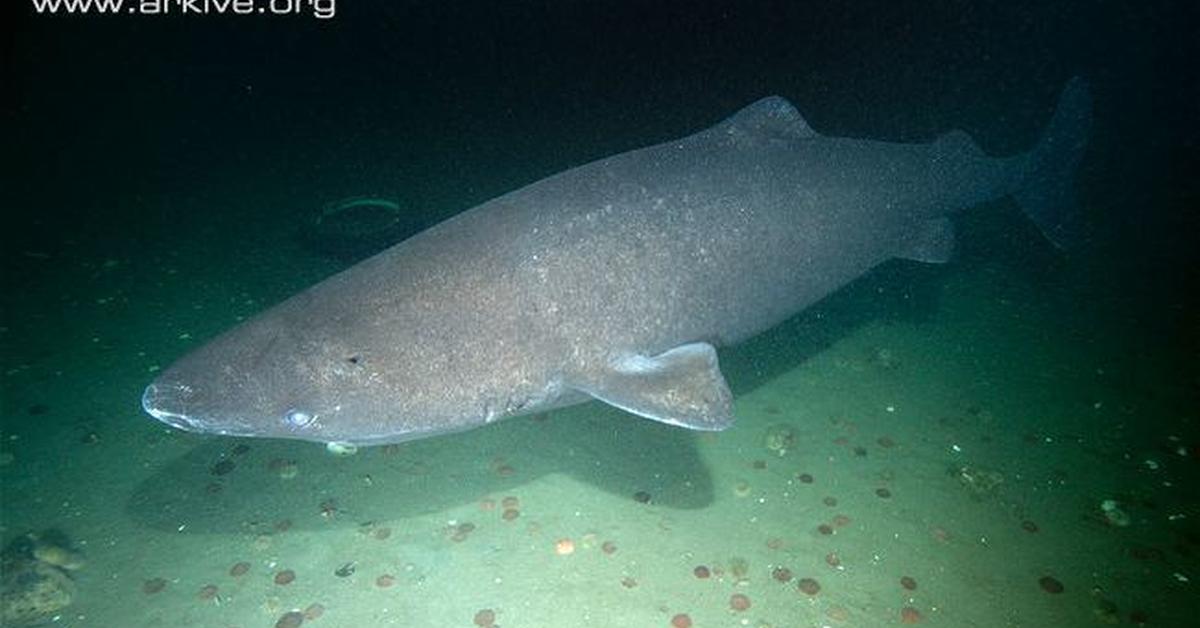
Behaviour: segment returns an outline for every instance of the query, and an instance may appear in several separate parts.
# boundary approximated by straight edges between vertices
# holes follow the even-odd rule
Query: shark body
[[[397,442],[468,428],[595,398],[653,420],[700,430],[721,430],[733,422],[732,396],[719,369],[715,347],[738,342],[778,324],[886,260],[901,257],[939,263],[950,257],[954,239],[949,215],[963,208],[1011,194],[1053,242],[1069,239],[1074,205],[1073,180],[1090,124],[1090,97],[1078,78],[1067,85],[1048,129],[1032,151],[1009,157],[988,157],[963,132],[951,132],[927,144],[904,144],[821,136],[781,97],[764,98],[708,129],[683,138],[612,156],[549,177],[470,209],[309,288],[225,333],[179,360],[146,388],[142,402],[149,415],[181,429],[234,435],[291,438],[358,445]]]

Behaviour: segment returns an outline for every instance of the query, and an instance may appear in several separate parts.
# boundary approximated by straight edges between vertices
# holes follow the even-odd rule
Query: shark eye
[[[315,415],[302,410],[293,408],[287,411],[284,416],[284,422],[289,426],[295,428],[304,428],[311,424],[316,419]]]

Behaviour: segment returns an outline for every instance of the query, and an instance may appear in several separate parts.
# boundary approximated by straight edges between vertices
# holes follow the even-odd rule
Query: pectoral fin
[[[653,420],[697,430],[722,430],[732,425],[732,395],[719,369],[716,352],[712,345],[705,343],[691,343],[674,348],[653,357],[633,354],[621,358],[596,371],[568,379],[568,385],[609,404]]]

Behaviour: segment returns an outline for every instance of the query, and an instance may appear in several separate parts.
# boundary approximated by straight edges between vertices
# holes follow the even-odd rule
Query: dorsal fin
[[[759,100],[741,109],[714,128],[719,137],[732,139],[737,143],[748,141],[756,143],[763,140],[775,139],[794,140],[816,137],[817,135],[790,102],[780,96],[771,96]]]

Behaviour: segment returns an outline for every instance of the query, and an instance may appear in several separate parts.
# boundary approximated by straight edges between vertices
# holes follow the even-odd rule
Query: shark
[[[823,136],[784,97],[766,97],[695,134],[600,159],[550,176],[453,216],[269,308],[187,354],[164,370],[145,388],[141,401],[145,412],[168,425],[193,432],[306,440],[342,447],[400,442],[482,426],[504,419],[596,400],[648,419],[693,430],[723,430],[734,422],[733,396],[720,369],[717,348],[742,341],[785,321],[888,259],[903,258],[938,264],[949,260],[954,249],[953,214],[966,208],[1010,196],[1055,246],[1066,247],[1080,236],[1075,181],[1091,125],[1091,97],[1083,79],[1069,80],[1039,140],[1020,155],[990,156],[963,131],[951,131],[921,144]]]

